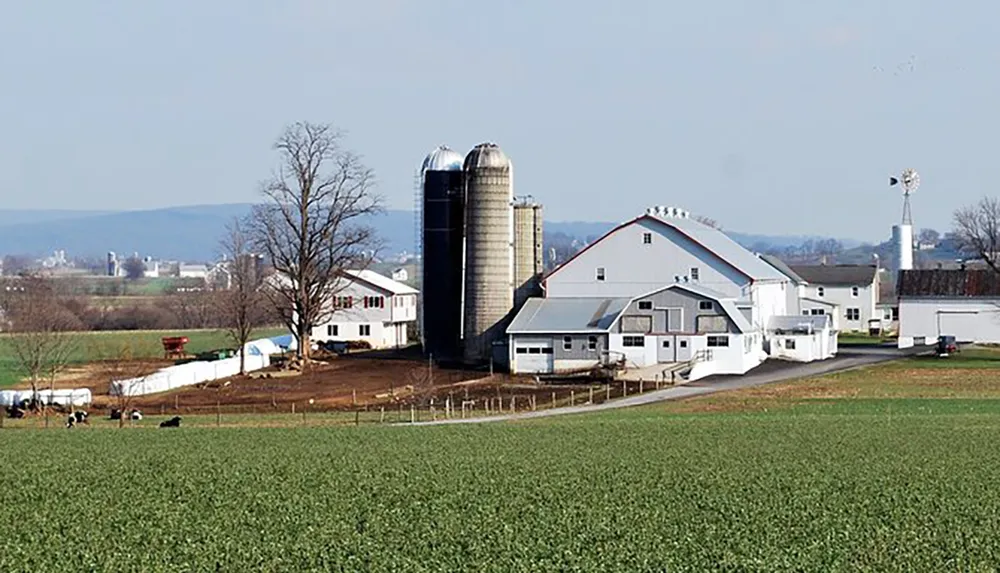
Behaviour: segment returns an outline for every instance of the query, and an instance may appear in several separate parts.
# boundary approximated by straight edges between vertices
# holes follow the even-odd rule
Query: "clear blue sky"
[[[413,171],[427,152],[441,142],[463,151],[484,140],[498,141],[515,163],[515,191],[542,200],[552,220],[624,220],[652,204],[676,205],[715,218],[729,229],[773,234],[816,233],[870,240],[885,238],[902,211],[900,196],[887,187],[886,176],[912,165],[924,182],[914,198],[914,222],[945,229],[955,208],[994,191],[1000,100],[1000,42],[995,33],[1000,3],[982,0],[947,3],[895,0],[672,2],[663,1],[521,0],[478,2],[463,0],[256,0],[111,0],[83,2],[24,0],[0,6],[0,184],[5,208],[145,208],[185,204],[255,201],[257,184],[275,164],[269,145],[285,124],[300,119],[334,123],[350,132],[350,145],[367,158],[391,207],[411,208]]]

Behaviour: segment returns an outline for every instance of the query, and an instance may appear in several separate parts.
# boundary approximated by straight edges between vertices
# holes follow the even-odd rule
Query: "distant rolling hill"
[[[233,217],[247,215],[251,204],[219,204],[132,211],[0,210],[0,252],[7,254],[42,256],[62,248],[72,257],[103,257],[108,250],[122,254],[136,252],[158,258],[191,261],[209,261],[217,258],[219,241],[226,225]],[[388,253],[414,252],[414,223],[412,211],[390,210],[373,221],[385,243]],[[563,233],[583,241],[602,235],[617,224],[609,222],[546,222],[546,233]],[[800,243],[810,237],[764,236],[729,232],[730,236],[744,245],[763,243],[781,247]],[[854,246],[845,241],[845,246]]]

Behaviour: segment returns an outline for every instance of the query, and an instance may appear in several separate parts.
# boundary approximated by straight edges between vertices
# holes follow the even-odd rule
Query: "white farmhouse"
[[[949,270],[936,269],[932,270],[900,270],[897,283],[899,326],[898,346],[902,348],[935,343],[939,336],[954,336],[960,343],[1000,343],[1000,275],[991,270],[983,269],[963,269]]]
[[[333,300],[334,307],[332,316],[327,323],[314,327],[311,338],[314,342],[337,341],[365,341],[373,348],[396,348],[409,345],[408,327],[416,321],[417,290],[370,270],[347,270],[345,274],[344,283],[337,285],[337,293]]]
[[[406,282],[409,278],[409,274],[406,268],[400,267],[392,271],[392,280],[399,282]]]
[[[822,314],[821,310],[833,315],[833,329],[842,332],[857,332],[881,327],[882,316],[877,310],[879,287],[878,268],[874,265],[790,265],[792,270],[804,283],[797,285],[800,296],[800,313],[813,315]]]
[[[508,329],[511,371],[516,374],[556,374],[586,371],[602,365],[618,364],[629,370],[642,370],[649,373],[649,379],[673,380],[675,375],[690,380],[714,374],[742,374],[761,363],[767,357],[762,348],[763,338],[737,307],[735,300],[705,287],[689,284],[673,284],[642,295],[630,298],[576,297],[533,298],[528,300]]]

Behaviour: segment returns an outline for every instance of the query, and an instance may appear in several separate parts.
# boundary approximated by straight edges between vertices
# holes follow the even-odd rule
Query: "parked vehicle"
[[[937,341],[936,350],[937,357],[947,357],[952,354],[960,352],[960,350],[957,344],[954,336],[939,336]]]

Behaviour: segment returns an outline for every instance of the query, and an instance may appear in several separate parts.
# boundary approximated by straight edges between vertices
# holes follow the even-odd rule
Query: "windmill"
[[[910,195],[918,188],[920,181],[919,175],[913,168],[907,168],[902,172],[898,178],[894,176],[889,176],[889,186],[902,185],[904,195],[902,225],[912,225],[912,221],[910,203]]]

